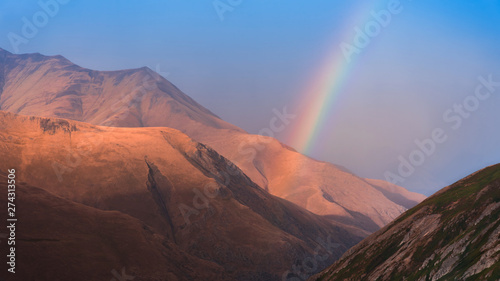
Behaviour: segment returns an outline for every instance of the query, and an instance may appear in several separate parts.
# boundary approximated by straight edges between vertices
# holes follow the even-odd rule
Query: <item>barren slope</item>
[[[19,180],[40,188],[48,195],[58,197],[95,209],[96,217],[104,211],[113,211],[123,217],[129,217],[137,226],[144,225],[189,255],[211,262],[206,266],[216,274],[218,266],[223,268],[226,277],[241,280],[280,280],[282,274],[308,257],[314,256],[314,250],[320,249],[324,259],[317,265],[317,270],[338,258],[343,252],[366,236],[366,232],[337,223],[309,212],[287,201],[269,194],[254,183],[233,164],[205,145],[198,143],[176,130],[168,128],[124,128],[100,127],[68,120],[22,116],[0,111],[0,159],[7,159],[0,163],[0,171],[15,168]],[[55,224],[66,217],[52,218],[51,213],[58,212],[58,204],[46,206],[51,210],[46,213],[41,207],[38,219]],[[53,236],[72,236],[71,231],[55,228]],[[110,237],[107,241],[111,247],[122,240]],[[122,252],[124,256],[134,255],[136,250],[132,248]],[[105,252],[98,252],[106,259],[113,259],[112,255]],[[58,257],[63,260],[72,258],[71,253]],[[96,226],[91,224],[86,235],[93,235],[91,229]],[[98,237],[90,238],[97,241],[102,238],[98,231]],[[136,267],[132,261],[122,263]],[[137,233],[143,230],[129,226]],[[80,223],[84,225],[88,222],[84,218]],[[19,220],[32,221],[22,217]],[[116,232],[118,236],[127,234]],[[68,216],[69,222],[75,219]],[[20,205],[24,199],[19,197]],[[61,247],[65,244],[55,244]]]
[[[2,263],[0,276],[8,280],[83,280],[87,281],[110,280],[118,276],[126,280],[158,280],[233,280],[224,271],[222,267],[212,262],[200,259],[186,253],[166,237],[139,220],[121,212],[100,210],[67,200],[35,187],[18,183],[16,190],[17,199],[15,202],[18,221],[16,227],[16,274],[7,273],[7,263]],[[7,175],[2,172],[0,174],[0,188],[7,191]],[[3,240],[0,246],[2,253],[9,253],[7,241]],[[0,204],[7,207],[7,196],[0,196]],[[1,212],[2,221],[6,221],[6,212]]]

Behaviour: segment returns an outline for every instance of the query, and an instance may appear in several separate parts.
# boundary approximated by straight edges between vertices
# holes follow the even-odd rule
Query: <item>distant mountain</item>
[[[400,205],[408,209],[409,209],[415,206],[417,202],[421,202],[426,199],[426,196],[417,193],[411,192],[401,187],[383,180],[371,179],[365,179],[367,182],[381,192],[389,199],[395,203]]]
[[[125,267],[140,280],[281,280],[283,274],[309,258],[321,255],[314,270],[318,271],[340,257],[342,253],[360,241],[368,233],[354,227],[341,224],[310,212],[281,198],[273,196],[251,181],[239,168],[210,148],[171,128],[124,128],[102,127],[64,119],[22,116],[0,110],[0,172],[15,168],[19,184],[17,193],[19,227],[17,236],[22,280],[54,280],[52,276],[73,276],[70,280],[107,280],[111,270]],[[1,181],[1,187],[5,190],[6,181]],[[0,202],[6,203],[7,197],[3,196]]]
[[[185,131],[195,131],[206,127],[230,129],[238,131],[242,130],[222,120],[187,96],[165,79],[148,68],[114,71],[95,71],[79,67],[61,56],[44,56],[40,54],[30,54],[14,55],[0,48],[0,109],[20,114],[65,118],[94,124],[127,127],[151,127],[164,126],[176,128],[182,125]]]
[[[487,280],[496,281],[500,280],[500,164],[479,171],[450,186],[443,189],[408,211],[393,222],[367,238],[362,242],[348,251],[341,259],[328,269],[309,280],[414,280],[419,281],[434,280]]]
[[[59,56],[50,57],[37,54],[15,55],[0,49],[0,109],[14,113],[47,117],[62,117],[98,125],[125,127],[169,127],[177,129],[198,141],[210,146],[223,156],[235,163],[251,180],[270,193],[288,200],[317,214],[324,215],[338,222],[362,228],[369,232],[373,232],[391,221],[407,209],[419,203],[424,197],[399,187],[386,189],[389,184],[382,181],[375,182],[360,178],[330,163],[316,161],[293,150],[272,138],[248,134],[241,129],[222,120],[187,96],[164,78],[147,68],[118,71],[96,71],[82,68]]]

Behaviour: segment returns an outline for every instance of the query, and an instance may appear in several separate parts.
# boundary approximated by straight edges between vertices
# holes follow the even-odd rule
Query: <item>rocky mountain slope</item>
[[[16,216],[18,220],[16,227],[16,267],[15,274],[7,273],[7,263],[2,263],[0,276],[0,280],[113,280],[185,280],[234,280],[224,273],[224,268],[216,263],[200,259],[188,254],[166,237],[140,220],[120,212],[100,210],[59,197],[44,190],[22,183],[17,183]],[[0,174],[0,188],[7,191],[7,174],[2,170]],[[7,239],[2,239],[0,246],[2,253],[10,253],[10,247],[7,243]],[[7,196],[0,196],[0,204],[7,207]],[[6,212],[1,212],[2,221],[7,221]]]
[[[416,280],[420,281],[431,280],[487,280],[496,281],[500,280],[500,164],[482,170],[440,191],[405,213],[395,221],[372,235],[346,253],[341,259],[328,269],[309,280]]]
[[[309,274],[319,270],[340,257],[340,255],[368,234],[360,229],[342,224],[314,214],[281,198],[273,196],[254,183],[239,168],[210,148],[171,128],[128,128],[102,127],[64,119],[23,116],[0,111],[0,172],[15,168],[18,180],[26,183],[18,188],[19,220],[22,227],[19,231],[19,255],[31,256],[21,261],[29,281],[37,269],[48,277],[60,272],[64,276],[88,270],[94,262],[99,264],[95,275],[74,275],[76,280],[94,280],[113,269],[120,270],[122,266],[143,280],[281,280],[282,276],[298,266],[306,259],[321,254],[321,258]],[[62,264],[72,264],[65,267],[54,267]],[[218,278],[222,271],[224,278]]]
[[[400,188],[383,189],[389,184],[381,181],[375,183],[356,176],[334,165],[309,158],[280,143],[275,138],[251,135],[219,118],[187,96],[164,78],[147,68],[118,71],[95,71],[79,67],[59,55],[50,57],[37,54],[15,55],[0,49],[0,110],[21,114],[48,117],[62,117],[98,125],[125,127],[169,127],[174,128],[211,147],[238,166],[251,180],[270,193],[290,201],[317,214],[324,215],[335,221],[362,228],[369,232],[373,232],[391,221],[408,208],[417,204],[425,197]]]

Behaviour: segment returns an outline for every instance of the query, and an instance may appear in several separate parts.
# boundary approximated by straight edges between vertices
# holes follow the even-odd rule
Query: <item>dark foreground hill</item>
[[[310,280],[413,280],[419,281],[434,280],[487,280],[496,281],[500,280],[500,165],[495,165],[475,173],[452,185],[445,188],[405,213],[392,223],[372,235],[350,250],[337,262],[327,270]]]

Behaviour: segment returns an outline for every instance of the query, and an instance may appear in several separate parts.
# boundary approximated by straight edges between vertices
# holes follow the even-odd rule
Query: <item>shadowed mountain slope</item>
[[[234,280],[225,274],[222,266],[187,254],[166,237],[139,220],[121,212],[100,210],[67,200],[36,187],[17,182],[16,191],[16,216],[19,220],[16,224],[16,258],[17,264],[15,274],[7,273],[7,264],[2,262],[2,280],[109,280],[120,277],[124,280],[168,280]],[[0,188],[7,191],[7,175],[0,171]],[[7,241],[1,241],[0,246],[2,253],[10,253]],[[7,196],[1,196],[0,200],[1,206],[7,206]],[[6,212],[2,212],[2,220],[7,221]]]
[[[22,116],[0,111],[0,160],[0,171],[16,168],[18,179],[30,186],[39,186],[34,191],[42,196],[19,196],[18,202],[28,209],[19,214],[19,220],[32,224],[25,233],[28,237],[60,240],[65,236],[84,256],[80,259],[92,261],[92,253],[80,251],[87,248],[88,241],[109,244],[97,253],[103,263],[101,270],[109,270],[121,263],[128,268],[138,268],[137,274],[155,273],[154,265],[143,269],[137,260],[115,260],[118,253],[123,257],[147,255],[152,250],[150,258],[157,257],[162,262],[185,260],[188,264],[186,270],[197,265],[199,259],[208,276],[216,276],[223,270],[225,278],[233,280],[280,280],[285,272],[320,250],[323,258],[316,271],[337,259],[344,252],[367,235],[365,231],[318,216],[292,203],[270,194],[254,183],[239,168],[212,149],[171,128],[128,128],[102,127],[63,119]],[[64,252],[68,244],[53,242],[50,261],[72,259],[72,252]],[[37,247],[47,246],[43,244],[25,244],[24,255],[33,252],[33,262],[44,257]],[[137,235],[147,235],[148,244],[139,251],[138,245],[126,247]],[[103,217],[113,218],[117,218],[116,225],[107,226]],[[60,227],[43,229],[40,223],[55,224],[60,222]],[[78,230],[65,227],[71,222],[80,223]],[[30,213],[39,210],[34,218],[24,218]],[[171,269],[174,274],[182,274],[184,269]],[[75,241],[78,232],[85,241]],[[169,267],[157,273],[165,275]],[[152,274],[143,280],[155,280]],[[22,263],[28,268],[31,264],[27,260]],[[117,238],[111,237],[114,226]],[[61,253],[59,257],[52,257],[53,253]],[[161,246],[154,241],[165,241]],[[159,255],[177,255],[167,258]],[[29,204],[41,204],[39,208]],[[47,202],[54,198],[53,205]],[[138,243],[147,243],[140,239]],[[126,226],[126,231],[120,232]]]

